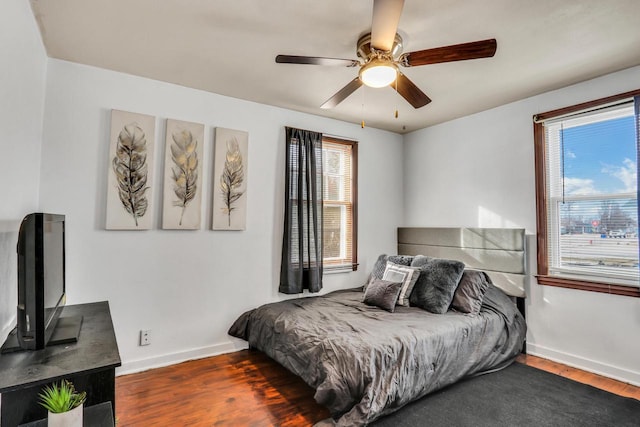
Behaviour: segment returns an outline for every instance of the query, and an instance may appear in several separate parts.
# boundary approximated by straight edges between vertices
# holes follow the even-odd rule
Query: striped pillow
[[[384,280],[394,282],[402,282],[402,287],[398,299],[397,304],[403,306],[409,307],[409,298],[420,273],[420,268],[400,265],[388,261],[381,280]]]

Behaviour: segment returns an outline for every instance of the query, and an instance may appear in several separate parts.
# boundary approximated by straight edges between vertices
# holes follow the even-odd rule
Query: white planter
[[[83,427],[83,405],[81,405],[67,412],[61,413],[56,413],[48,412],[48,427]]]

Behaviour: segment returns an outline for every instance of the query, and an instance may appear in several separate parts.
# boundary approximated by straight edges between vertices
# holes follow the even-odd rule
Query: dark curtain
[[[286,294],[302,293],[305,288],[312,292],[317,292],[322,289],[323,259],[323,246],[322,242],[323,226],[323,182],[322,159],[322,133],[286,127],[286,147],[285,212],[281,269],[279,291]]]

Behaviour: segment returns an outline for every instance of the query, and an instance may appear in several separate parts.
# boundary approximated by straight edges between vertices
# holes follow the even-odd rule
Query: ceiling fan
[[[371,87],[382,87],[391,86],[416,109],[430,103],[431,99],[400,71],[399,66],[408,67],[489,57],[494,56],[497,46],[496,39],[491,39],[410,52],[402,54],[402,38],[396,31],[405,0],[374,0],[371,33],[364,34],[357,42],[357,55],[360,60],[321,57],[276,55],[276,63],[282,63],[355,67],[360,67],[358,76],[341,89],[320,107],[326,109],[335,107],[364,84]]]

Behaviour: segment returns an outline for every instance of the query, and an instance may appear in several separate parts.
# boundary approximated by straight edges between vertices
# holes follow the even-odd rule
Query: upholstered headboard
[[[479,269],[487,272],[495,286],[501,289],[507,294],[517,297],[525,297],[525,283],[527,275],[525,229],[484,228],[398,228],[398,254],[411,255],[421,254],[427,256],[459,260],[465,263],[468,268]]]

